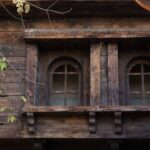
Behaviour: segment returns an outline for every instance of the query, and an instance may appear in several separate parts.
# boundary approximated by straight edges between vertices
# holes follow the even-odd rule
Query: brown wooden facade
[[[53,9],[63,11],[72,8],[71,12],[65,15],[51,14],[52,26],[49,24],[45,14],[33,8],[29,14],[25,16],[25,23],[26,29],[23,29],[21,22],[13,19],[0,6],[0,54],[5,57],[8,63],[8,68],[0,73],[0,106],[14,107],[16,109],[12,113],[17,116],[17,121],[13,123],[8,123],[6,117],[10,113],[0,113],[0,149],[4,150],[15,149],[37,149],[45,150],[50,149],[54,150],[61,149],[85,149],[122,150],[129,149],[146,150],[150,149],[150,84],[150,13],[139,6],[132,0],[62,0],[58,1]],[[42,7],[48,7],[53,1],[49,0],[36,0],[31,2]],[[10,0],[3,0],[4,4],[16,15],[15,9]],[[27,103],[23,104],[20,100],[21,95],[27,97]]]

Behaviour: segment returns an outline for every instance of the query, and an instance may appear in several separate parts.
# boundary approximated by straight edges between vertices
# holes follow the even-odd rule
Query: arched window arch
[[[62,58],[56,60],[49,66],[48,71],[49,89],[49,104],[53,106],[76,106],[81,105],[81,71],[80,64],[76,61],[74,59],[68,58]]]
[[[150,104],[150,60],[147,58],[139,58],[130,62],[128,66],[127,73],[127,79],[128,87],[127,85],[128,104],[135,105],[145,105]]]

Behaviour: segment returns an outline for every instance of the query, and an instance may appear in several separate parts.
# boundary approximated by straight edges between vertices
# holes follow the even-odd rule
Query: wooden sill
[[[150,106],[104,106],[106,107],[102,106],[87,106],[71,107],[55,106],[28,106],[23,109],[24,114],[25,113],[27,112],[40,113],[60,113],[65,112],[80,113],[97,112],[150,112]]]

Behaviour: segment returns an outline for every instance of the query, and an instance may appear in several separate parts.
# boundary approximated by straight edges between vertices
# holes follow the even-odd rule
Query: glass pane
[[[62,74],[54,74],[53,77],[53,90],[51,91],[64,91],[64,76],[66,75]]]
[[[150,91],[150,75],[145,75],[144,78],[145,91]]]
[[[77,74],[71,74],[67,75],[67,92],[70,91],[78,91],[79,89],[79,75]]]
[[[67,72],[77,72],[75,68],[72,66],[68,64],[67,67]]]
[[[138,64],[136,65],[132,68],[130,72],[133,73],[140,73],[141,71],[141,64]]]
[[[130,94],[129,100],[129,104],[132,105],[142,105],[143,104],[142,95],[143,94]]]
[[[65,65],[60,65],[62,66],[57,67],[55,71],[56,72],[65,72]]]
[[[141,76],[139,75],[131,75],[133,76],[129,76],[129,83],[130,91],[142,91],[142,85]]]
[[[150,65],[148,64],[144,64],[144,72],[149,73],[150,73]]]
[[[64,106],[64,94],[51,94],[50,103],[50,105],[57,106]]]
[[[67,102],[67,106],[79,106],[80,104],[80,99],[78,94],[67,94],[66,96]]]
[[[150,104],[150,94],[146,94],[145,97],[145,104]]]

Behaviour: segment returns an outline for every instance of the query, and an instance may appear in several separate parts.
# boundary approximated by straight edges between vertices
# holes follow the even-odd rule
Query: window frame
[[[82,70],[81,66],[76,60],[72,58],[62,58],[64,57],[60,58],[62,57],[58,58],[49,64],[47,71],[48,87],[48,96],[49,100],[48,105],[51,106],[56,106],[54,105],[50,105],[51,101],[52,101],[51,96],[52,92],[54,94],[56,92],[57,95],[58,93],[56,91],[54,93],[53,84],[53,75],[58,73],[55,72],[55,71],[57,68],[63,65],[65,65],[66,68],[67,65],[71,65],[74,69],[75,67],[76,72],[67,73],[69,72],[66,69],[65,72],[60,72],[57,74],[65,75],[65,78],[64,83],[65,89],[64,91],[60,91],[62,95],[63,94],[64,94],[64,105],[60,105],[60,106],[64,106],[64,107],[68,106],[67,103],[67,97],[66,99],[65,95],[69,93],[68,92],[66,88],[67,88],[67,75],[70,74],[77,74],[79,78],[78,79],[78,92],[74,94],[78,94],[80,104],[76,106],[81,106],[83,105],[82,98],[82,82],[83,84],[82,79],[83,79],[82,74]],[[71,94],[73,94],[72,91]]]
[[[130,90],[130,83],[129,78],[131,75],[134,76],[139,75],[141,79],[141,102],[142,100],[141,104],[136,104],[136,106],[140,105],[144,106],[142,105],[146,105],[145,100],[145,95],[144,97],[145,93],[145,88],[144,81],[145,83],[144,76],[145,76],[144,67],[143,68],[141,67],[145,64],[150,65],[150,63],[149,58],[138,58],[133,60],[127,65],[126,74],[126,78],[127,84],[126,89],[127,101],[127,105],[134,105],[130,103],[131,99],[130,98],[131,91]],[[129,72],[137,65],[140,65],[141,69],[141,72],[137,73],[133,73]],[[146,73],[146,75],[150,75],[150,71],[149,73]]]

